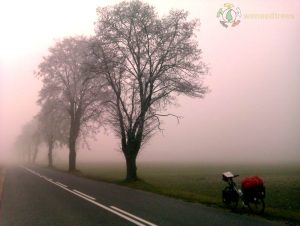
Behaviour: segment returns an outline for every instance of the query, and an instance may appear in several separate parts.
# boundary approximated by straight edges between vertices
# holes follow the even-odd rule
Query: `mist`
[[[162,125],[163,131],[157,133],[143,148],[138,158],[139,161],[160,162],[197,162],[201,163],[230,162],[300,163],[300,97],[299,93],[300,77],[300,54],[299,1],[266,1],[237,2],[236,6],[240,7],[242,14],[251,13],[287,13],[294,16],[289,19],[247,19],[242,17],[240,25],[232,28],[224,28],[216,16],[219,9],[223,7],[223,1],[176,1],[171,3],[167,1],[152,1],[148,1],[163,15],[173,8],[189,10],[191,18],[199,18],[201,25],[198,34],[199,44],[203,52],[203,61],[208,64],[210,69],[204,80],[210,91],[203,100],[179,96],[176,105],[169,107],[168,112],[184,117],[179,122],[174,118],[165,118]],[[1,35],[0,44],[0,162],[14,160],[14,143],[23,126],[38,113],[39,107],[36,103],[42,84],[33,73],[44,56],[48,54],[48,49],[56,40],[73,35],[93,35],[96,16],[96,7],[117,3],[118,1],[49,1],[19,1],[13,0],[2,3],[0,18]],[[89,148],[79,145],[77,161],[110,162],[123,162],[123,155],[119,150],[119,141],[108,127],[103,129],[93,138],[89,139]],[[67,161],[68,152],[66,147],[61,150],[55,149],[54,161]],[[46,160],[46,151],[42,149],[37,159]]]

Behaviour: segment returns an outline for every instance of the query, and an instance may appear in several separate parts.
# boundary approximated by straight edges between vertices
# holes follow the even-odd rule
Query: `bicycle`
[[[242,189],[239,189],[233,179],[240,175],[235,175],[230,172],[226,172],[222,174],[222,179],[229,184],[223,189],[222,194],[223,203],[227,206],[233,210],[236,210],[239,200],[241,199],[243,207],[247,206],[253,213],[260,214],[264,213],[265,205],[264,199],[265,197],[265,188],[262,181],[259,177],[248,177],[242,181]]]

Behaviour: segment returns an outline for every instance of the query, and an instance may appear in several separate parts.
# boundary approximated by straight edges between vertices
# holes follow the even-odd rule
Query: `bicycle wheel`
[[[251,211],[256,214],[262,214],[264,213],[265,205],[264,199],[260,198],[254,198],[254,199],[249,202],[248,201],[248,206]]]
[[[222,192],[222,199],[224,204],[229,208],[233,210],[235,210],[237,208],[239,197],[237,193],[230,187],[225,187],[223,191]]]

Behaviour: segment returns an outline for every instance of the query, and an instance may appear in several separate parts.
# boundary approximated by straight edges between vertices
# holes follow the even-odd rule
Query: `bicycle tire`
[[[254,199],[249,202],[248,201],[248,206],[252,213],[259,214],[263,214],[264,212],[265,207],[265,203],[263,198],[254,198]]]
[[[232,210],[236,210],[236,209],[238,205],[239,198],[238,194],[230,187],[228,186],[224,188],[222,192],[222,200],[225,205]]]

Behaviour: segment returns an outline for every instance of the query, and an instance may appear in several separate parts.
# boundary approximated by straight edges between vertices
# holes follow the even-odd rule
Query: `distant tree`
[[[152,6],[137,0],[128,2],[124,1],[114,6],[97,9],[98,17],[96,24],[96,40],[93,45],[93,52],[97,58],[99,74],[104,74],[114,95],[108,106],[109,117],[108,121],[114,129],[117,135],[121,140],[121,148],[126,160],[127,170],[126,180],[130,181],[137,179],[136,159],[141,147],[153,134],[160,127],[161,117],[173,115],[169,113],[164,113],[169,105],[174,103],[178,95],[182,94],[192,97],[203,97],[208,90],[203,84],[201,75],[205,73],[207,69],[201,60],[201,54],[195,34],[197,26],[197,20],[187,20],[188,13],[182,10],[171,10],[167,16],[160,18]]]
[[[62,107],[58,102],[48,100],[44,102],[40,111],[36,118],[38,119],[40,136],[44,142],[48,147],[48,167],[53,167],[53,151],[56,146],[61,146],[68,143],[68,139],[69,125],[70,125],[68,116]]]
[[[40,92],[40,104],[44,104],[48,100],[54,101],[62,107],[68,115],[69,119],[69,132],[68,136],[69,156],[69,171],[76,171],[76,147],[79,137],[84,138],[89,134],[96,131],[103,109],[102,104],[107,97],[105,87],[105,80],[87,68],[90,51],[88,38],[82,37],[70,37],[57,42],[53,47],[49,49],[50,54],[43,58],[43,62],[39,66],[37,74],[42,80],[43,86]]]
[[[20,155],[22,155],[23,160],[27,159],[28,164],[29,163],[35,163],[36,159],[39,149],[39,147],[42,142],[42,140],[40,134],[38,130],[38,122],[36,119],[32,119],[32,120],[24,125],[22,129],[21,133],[17,138],[15,144],[16,147]]]
[[[39,152],[39,148],[42,142],[42,138],[37,124],[37,128],[35,129],[33,135],[32,133],[32,137],[31,148],[33,148],[32,153],[33,151],[32,156],[32,163],[35,164],[36,162],[37,156]]]

